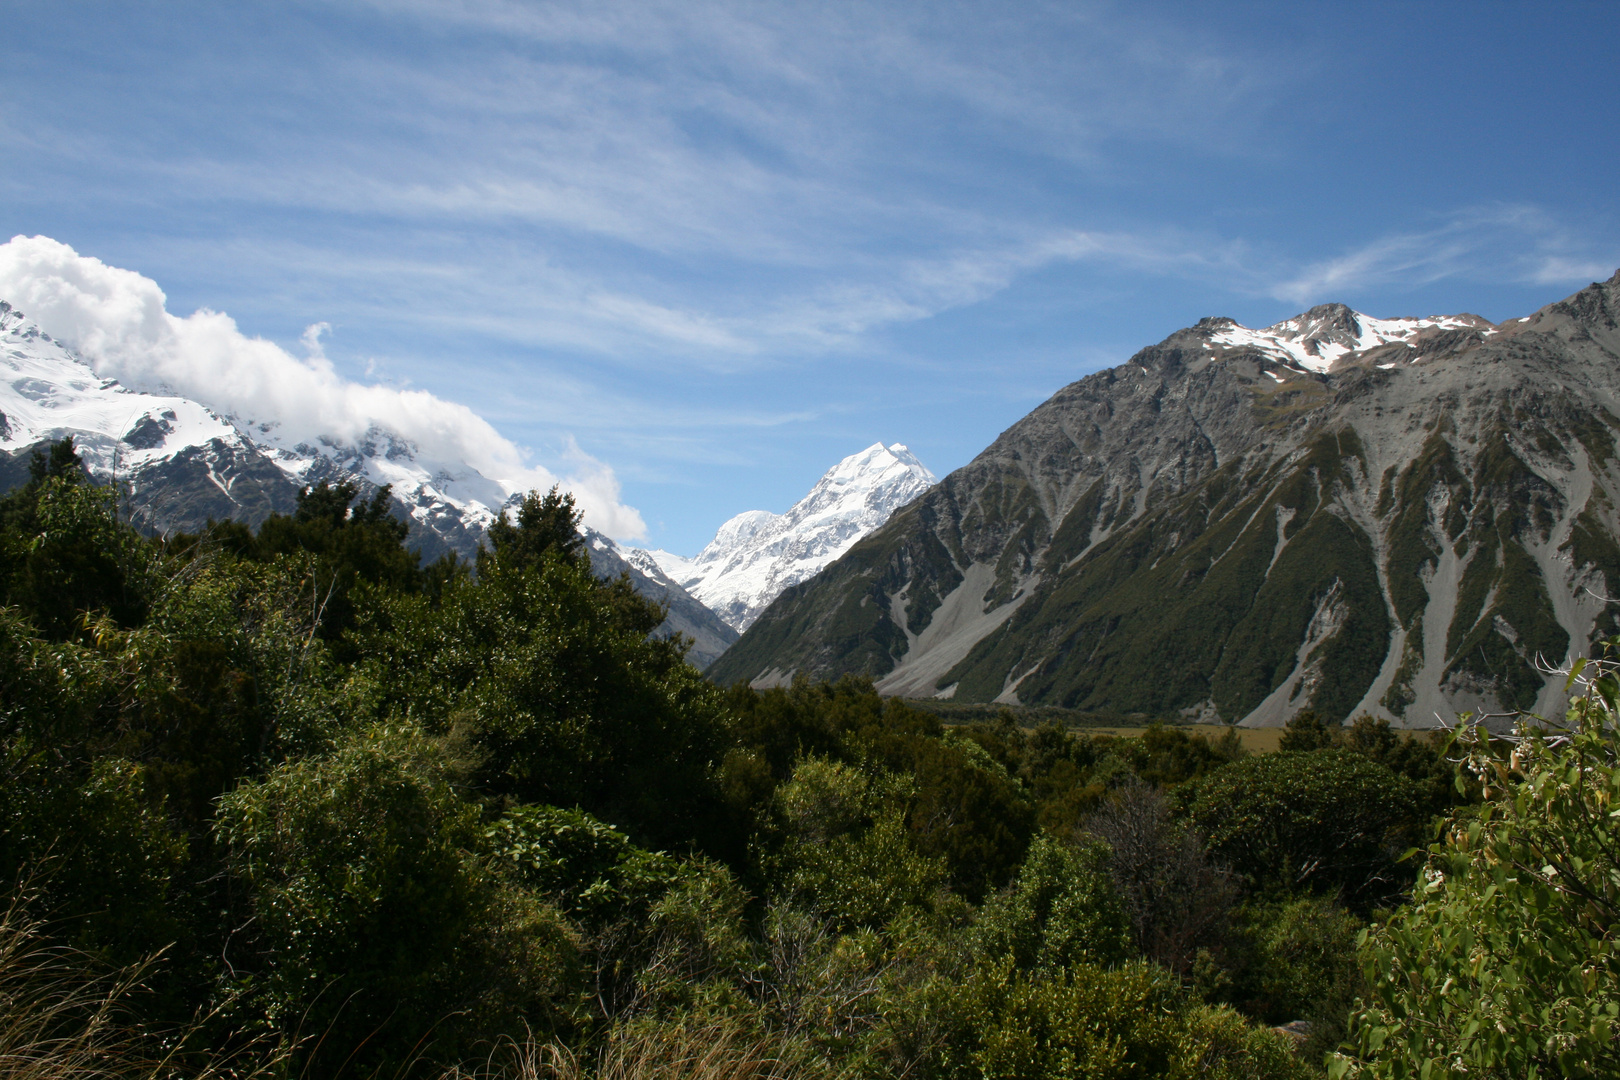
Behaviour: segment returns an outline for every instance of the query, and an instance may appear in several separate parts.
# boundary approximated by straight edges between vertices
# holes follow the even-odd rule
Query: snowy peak
[[[1620,585],[1620,486],[1612,405],[1620,396],[1620,274],[1532,315],[1495,326],[1472,316],[1377,320],[1339,305],[1316,308],[1258,331],[1213,318],[1061,389],[813,581],[783,594],[709,671],[717,684],[870,674],[884,693],[965,701],[1058,705],[1114,716],[1202,717],[1277,727],[1308,707],[1332,724],[1365,714],[1420,727],[1457,714],[1562,716],[1566,685],[1547,670],[1588,654],[1620,629],[1620,606],[1603,603]],[[1203,645],[1177,652],[1178,678],[1163,678],[1162,643],[1184,640],[1191,629]],[[1300,384],[1280,394],[1268,381]]]
[[[150,533],[198,530],[210,519],[232,519],[256,526],[273,513],[293,511],[299,488],[324,481],[358,481],[364,494],[390,484],[397,512],[411,524],[409,544],[431,559],[449,550],[471,558],[496,512],[513,501],[510,492],[462,460],[436,460],[410,439],[376,424],[354,439],[293,440],[279,424],[252,417],[223,415],[185,397],[137,391],[99,376],[86,361],[5,302],[0,305],[0,482],[16,483],[31,448],[71,435],[93,476],[116,479],[128,493],[121,502],[132,523]],[[701,668],[736,640],[737,633],[671,580],[645,552],[624,551],[600,532],[586,532],[593,568],[604,578],[627,572],[636,591],[666,608],[667,618],[655,635],[684,634],[694,642],[688,658]]]
[[[40,442],[73,435],[89,468],[100,475],[123,475],[160,464],[191,447],[207,445],[217,440],[234,449],[244,444],[235,427],[208,408],[185,398],[131,391],[112,379],[103,379],[69,349],[53,339],[6,302],[0,300],[0,449],[15,452]]]
[[[701,562],[711,559],[720,552],[741,548],[762,530],[767,528],[782,516],[769,511],[753,510],[736,515],[721,525],[714,540],[691,562]]]
[[[789,536],[816,529],[836,529],[845,524],[856,526],[871,521],[861,534],[886,520],[892,511],[933,484],[937,478],[900,443],[888,447],[877,443],[865,450],[844,459],[822,476],[811,492],[777,520],[760,523],[751,536],[781,542]]]
[[[657,550],[636,554],[649,559],[738,631],[746,629],[784,589],[808,579],[870,532],[885,523],[894,512],[935,484],[935,477],[901,442],[886,446],[881,441],[840,461],[825,473],[808,494],[782,515],[760,510],[743,512],[722,524],[715,537],[696,557],[688,558]]]
[[[248,417],[223,415],[185,396],[135,390],[97,374],[90,364],[7,302],[0,299],[0,451],[15,456],[44,441],[72,435],[91,473],[129,485],[132,521],[151,532],[194,530],[210,517],[239,519],[255,525],[274,511],[291,511],[298,488],[323,481],[359,480],[368,489],[389,485],[413,528],[413,541],[430,559],[450,549],[470,557],[487,525],[512,496],[508,491],[463,462],[426,461],[411,442],[376,426],[355,440],[290,441],[276,425]]]
[[[1336,303],[1316,306],[1299,315],[1260,330],[1249,329],[1229,319],[1208,319],[1198,325],[1207,338],[1205,348],[1224,351],[1241,349],[1261,352],[1293,368],[1323,374],[1334,367],[1383,346],[1398,345],[1413,349],[1410,359],[1418,359],[1422,340],[1446,331],[1464,330],[1477,332],[1483,337],[1497,332],[1495,325],[1475,315],[1438,316],[1423,318],[1379,319],[1357,312],[1345,305]]]

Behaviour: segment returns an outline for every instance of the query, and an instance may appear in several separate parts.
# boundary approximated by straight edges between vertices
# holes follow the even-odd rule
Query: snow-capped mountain
[[[883,694],[1075,708],[1110,717],[1199,717],[1278,727],[1308,707],[1334,723],[1367,714],[1422,727],[1461,713],[1563,715],[1565,681],[1547,670],[1591,654],[1619,630],[1620,530],[1620,273],[1532,314],[1496,325],[1471,315],[1376,320],[1342,305],[1322,305],[1260,331],[1210,317],[1062,389],[804,586],[782,595],[709,671],[718,684],[871,675]]]
[[[433,460],[405,439],[376,425],[357,440],[292,441],[283,437],[277,424],[221,413],[180,395],[138,391],[99,375],[79,354],[44,331],[5,301],[0,301],[0,492],[25,481],[31,451],[70,434],[93,477],[117,481],[126,493],[120,504],[133,525],[149,533],[195,532],[209,520],[236,519],[255,526],[274,513],[293,511],[300,488],[323,481],[358,481],[364,495],[390,484],[397,515],[410,524],[409,545],[430,559],[449,551],[473,558],[490,522],[524,493],[508,490],[464,462]],[[644,558],[626,561],[611,538],[586,530],[594,571],[604,578],[628,571],[638,593],[666,606],[670,616],[655,634],[683,633],[695,641],[688,659],[701,668],[718,656],[738,635]]]
[[[903,445],[878,443],[844,459],[827,472],[805,497],[782,515],[760,510],[743,512],[723,524],[712,541],[692,559],[657,550],[626,549],[632,565],[656,567],[739,631],[747,629],[783,590],[807,580],[935,483],[935,476]]]
[[[288,442],[273,424],[222,414],[183,396],[135,390],[98,375],[78,353],[48,335],[5,301],[0,301],[0,449],[14,457],[42,442],[72,435],[91,474],[128,487],[127,509],[135,525],[151,533],[194,530],[210,519],[235,518],[255,525],[274,512],[290,512],[300,487],[324,480],[359,480],[368,491],[388,484],[412,530],[411,543],[430,558],[451,550],[470,557],[485,529],[511,495],[466,464],[423,460],[410,443],[376,427],[356,441]]]
[[[1497,332],[1492,323],[1473,315],[1380,319],[1359,313],[1342,304],[1323,304],[1293,318],[1260,330],[1249,329],[1228,318],[1209,319],[1200,324],[1209,330],[1208,348],[1224,351],[1245,350],[1272,356],[1294,370],[1321,373],[1329,372],[1337,362],[1385,345],[1401,345],[1413,351],[1403,359],[1414,362],[1421,353],[1421,343],[1443,332],[1456,330],[1477,331],[1486,338]],[[1393,359],[1382,366],[1393,366]],[[1284,376],[1272,375],[1279,382]]]

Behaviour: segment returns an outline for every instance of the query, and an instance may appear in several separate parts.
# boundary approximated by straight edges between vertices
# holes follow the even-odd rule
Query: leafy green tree
[[[1274,753],[1233,762],[1205,776],[1189,788],[1185,804],[1190,822],[1206,838],[1211,855],[1226,862],[1254,888],[1290,891],[1304,889],[1343,895],[1350,903],[1369,904],[1397,894],[1410,878],[1396,860],[1423,823],[1414,784],[1350,750],[1329,749],[1303,753]]]
[[[915,785],[906,822],[919,852],[944,859],[952,888],[970,901],[979,902],[988,891],[1005,885],[1021,862],[1033,831],[1034,807],[1019,781],[973,739],[946,733],[938,719],[895,698],[861,710],[846,720],[846,744],[852,757],[874,768],[914,778]],[[868,680],[863,691],[877,698]]]
[[[953,890],[975,904],[1009,880],[1024,860],[1033,834],[1035,807],[1017,780],[969,740],[947,738],[918,743],[911,773],[916,779],[916,797],[908,820],[919,851],[944,859]]]
[[[115,490],[94,485],[84,470],[70,437],[52,445],[49,457],[35,451],[28,483],[0,499],[0,602],[19,606],[38,630],[53,641],[82,636],[86,614],[107,613],[121,626],[137,626],[146,614],[152,564],[150,545],[117,519]]]
[[[310,1070],[331,1074],[352,1058],[361,1073],[405,1070],[422,1047],[432,1047],[428,1060],[455,1061],[483,1033],[559,1022],[558,997],[568,988],[574,963],[572,938],[554,914],[519,890],[506,888],[476,855],[482,840],[476,808],[462,801],[425,758],[426,744],[404,732],[373,731],[357,735],[330,756],[288,763],[260,781],[244,784],[222,799],[218,829],[229,851],[229,869],[246,892],[252,920],[244,934],[228,943],[237,984],[277,1030],[321,1033],[307,1051]]]
[[[1427,814],[1438,815],[1457,805],[1479,800],[1478,784],[1466,782],[1458,786],[1459,773],[1454,763],[1448,760],[1445,752],[1446,732],[1439,730],[1423,733],[1399,734],[1392,729],[1388,721],[1365,715],[1357,718],[1343,733],[1343,747],[1361,754],[1417,784]]]
[[[210,829],[218,795],[262,769],[289,745],[286,735],[304,728],[312,691],[327,689],[324,680],[308,678],[322,651],[308,636],[307,605],[281,592],[285,581],[268,567],[247,568],[227,557],[176,564],[116,519],[107,492],[60,476],[46,476],[34,502],[35,521],[50,523],[65,504],[90,537],[140,572],[124,578],[140,584],[144,617],[138,626],[124,626],[105,610],[81,612],[77,630],[64,640],[41,636],[21,607],[0,608],[0,804],[0,874],[13,881],[36,878],[55,933],[125,961],[166,949],[166,961],[155,977],[160,999],[179,1008],[176,992],[197,1004],[219,946],[209,943],[218,869]]]
[[[1279,749],[1286,752],[1307,752],[1320,749],[1341,748],[1360,754],[1417,784],[1428,814],[1437,814],[1476,795],[1473,788],[1456,789],[1456,770],[1441,752],[1445,736],[1442,730],[1425,734],[1396,732],[1387,720],[1363,714],[1347,726],[1328,725],[1313,709],[1300,711],[1288,724],[1280,740]]]
[[[283,559],[266,564],[217,554],[159,558],[147,618],[140,627],[125,629],[103,616],[87,625],[94,645],[76,654],[87,672],[77,680],[77,693],[90,696],[93,721],[83,732],[85,755],[118,754],[140,762],[152,797],[163,800],[173,820],[195,838],[206,837],[216,798],[243,777],[259,775],[288,755],[329,749],[340,725],[336,688],[342,676],[319,637],[313,587],[305,568]]]
[[[767,797],[776,783],[786,780],[802,757],[819,757],[849,760],[851,753],[845,742],[845,731],[849,726],[849,713],[860,706],[875,716],[881,716],[884,704],[874,690],[865,694],[871,683],[862,686],[858,680],[846,678],[835,684],[812,683],[805,679],[796,680],[791,686],[755,690],[742,681],[726,690],[725,707],[734,718],[737,745],[766,768],[769,779],[761,794]]]
[[[380,720],[408,716],[436,738],[456,734],[473,748],[471,781],[483,797],[578,808],[629,833],[638,844],[683,849],[696,845],[741,860],[737,829],[725,816],[717,772],[732,738],[718,691],[684,660],[680,643],[647,638],[649,615],[629,621],[622,598],[596,580],[583,564],[550,556],[535,564],[488,563],[477,581],[454,582],[436,603],[425,595],[375,591],[352,638],[366,698],[360,708]]]
[[[509,568],[536,567],[549,555],[576,564],[588,561],[579,527],[584,515],[577,510],[573,495],[554,486],[545,496],[531,490],[519,503],[515,522],[505,510],[490,526],[487,534],[493,551],[486,549],[479,557],[480,573],[492,562],[499,562]]]
[[[342,636],[356,624],[356,589],[362,583],[402,592],[417,592],[424,582],[419,555],[405,547],[409,526],[390,515],[391,489],[387,484],[377,489],[369,499],[357,499],[360,491],[357,482],[322,483],[300,490],[293,515],[273,515],[263,523],[250,545],[242,544],[236,525],[213,526],[211,533],[220,542],[236,547],[259,561],[299,555],[310,561],[312,605],[318,616],[318,632],[325,641],[337,644],[345,659],[354,659],[353,649],[341,643]]]
[[[1089,839],[1075,846],[1040,836],[1033,843],[1015,880],[1006,890],[985,902],[973,934],[977,949],[988,958],[1011,958],[1020,971],[1052,972],[1086,963],[1110,967],[1126,960],[1132,950],[1126,910],[1109,879],[1109,852],[1105,844]]]
[[[1475,812],[1457,814],[1431,846],[1411,902],[1368,937],[1363,957],[1371,991],[1354,1024],[1356,1054],[1333,1062],[1334,1077],[1604,1077],[1620,1075],[1620,827],[1620,684],[1613,659],[1578,664],[1569,681],[1581,685],[1561,731],[1525,723],[1511,740],[1494,739],[1474,727],[1463,727],[1459,740],[1469,772],[1483,781],[1485,803]]]
[[[1278,750],[1286,752],[1305,752],[1336,747],[1343,744],[1344,734],[1342,727],[1329,725],[1314,709],[1303,709],[1288,721],[1279,742]]]

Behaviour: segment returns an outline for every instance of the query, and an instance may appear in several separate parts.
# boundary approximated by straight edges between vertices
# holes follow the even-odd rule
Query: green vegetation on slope
[[[1102,541],[1076,566],[1067,565],[1089,542],[1090,526],[1067,519],[1045,558],[1046,574],[1039,592],[940,681],[964,700],[989,700],[1003,692],[1005,671],[1030,672],[1019,684],[1019,699],[1080,709],[1169,715],[1212,699],[1223,716],[1236,719],[1252,709],[1292,673],[1312,619],[1330,608],[1338,628],[1307,660],[1324,672],[1313,706],[1345,718],[1375,677],[1387,648],[1389,626],[1369,540],[1328,508],[1336,486],[1348,481],[1345,461],[1363,454],[1352,432],[1324,435],[1286,473],[1245,477],[1241,462],[1226,465],[1197,487]]]

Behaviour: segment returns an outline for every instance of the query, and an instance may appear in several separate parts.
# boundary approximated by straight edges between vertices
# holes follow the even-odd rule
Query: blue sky
[[[1620,267],[1620,4],[799,4],[430,2],[141,4],[8,0],[0,76],[0,236],[43,234],[159,282],[174,314],[210,307],[295,352],[307,326],[325,322],[324,353],[348,378],[421,388],[472,407],[549,468],[586,455],[612,468],[654,545],[692,554],[724,519],[747,508],[784,510],[834,461],[877,440],[906,442],[940,475],[961,465],[1057,388],[1209,314],[1258,327],[1332,299],[1381,317],[1469,311],[1497,320],[1526,313]]]

